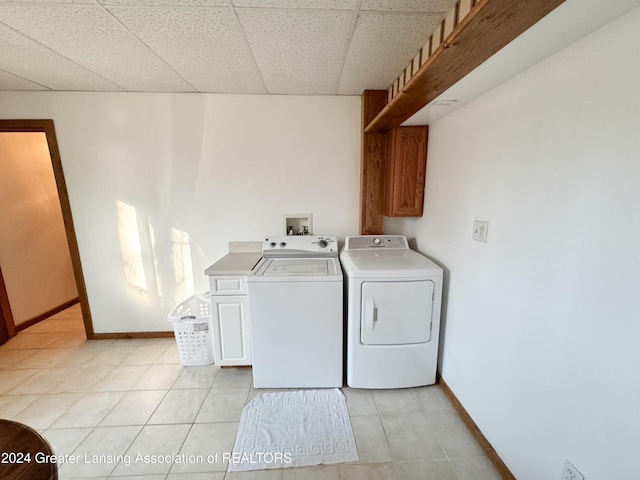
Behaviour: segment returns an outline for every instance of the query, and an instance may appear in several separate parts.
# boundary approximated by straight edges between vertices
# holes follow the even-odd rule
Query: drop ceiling
[[[196,92],[258,94],[359,95],[366,89],[387,89],[420,49],[454,4],[454,0],[60,0],[0,1],[0,90],[27,91],[119,91],[142,92]]]

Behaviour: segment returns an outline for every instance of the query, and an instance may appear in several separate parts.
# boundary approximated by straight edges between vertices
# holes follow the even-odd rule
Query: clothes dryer
[[[443,273],[442,269],[428,258],[410,249],[405,236],[359,236],[347,237],[340,258],[345,275],[347,302],[346,327],[347,331],[346,348],[347,384],[354,388],[386,389],[422,386],[435,383],[437,362]]]

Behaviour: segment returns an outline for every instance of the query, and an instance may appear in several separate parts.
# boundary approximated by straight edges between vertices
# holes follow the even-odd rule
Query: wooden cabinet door
[[[417,217],[422,216],[423,211],[428,131],[428,126],[417,126],[415,127],[399,127],[392,129],[389,133],[389,161],[387,175],[387,188],[385,202],[385,215],[392,217]]]

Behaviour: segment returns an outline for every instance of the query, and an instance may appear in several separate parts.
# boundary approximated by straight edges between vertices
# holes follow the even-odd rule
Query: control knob
[[[278,245],[282,248],[286,246],[286,242],[282,242]]]
[[[381,239],[376,237],[376,238],[373,239],[373,244],[376,245],[376,246],[381,244]]]
[[[268,245],[272,248],[274,248],[276,245],[276,243],[274,242],[272,242]]]
[[[317,245],[321,248],[326,248],[328,246],[328,242],[326,240],[322,239],[321,239],[317,241]]]

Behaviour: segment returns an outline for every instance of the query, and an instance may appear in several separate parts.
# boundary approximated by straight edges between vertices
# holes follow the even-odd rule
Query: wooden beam
[[[455,27],[452,32],[438,47],[405,86],[365,128],[365,133],[383,132],[400,125],[513,40],[564,2],[566,0],[478,0],[469,13]]]
[[[363,132],[362,137],[361,171],[360,190],[360,235],[375,234],[383,234],[386,167],[387,159],[387,135],[383,133],[376,133],[368,134]],[[362,100],[362,129],[384,108],[387,102],[387,91],[376,91],[368,90],[363,93]]]

